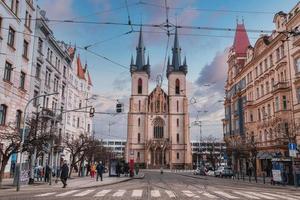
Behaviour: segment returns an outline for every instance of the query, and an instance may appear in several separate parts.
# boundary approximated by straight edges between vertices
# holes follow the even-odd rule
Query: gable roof
[[[93,86],[91,78],[88,70],[87,69],[88,82],[89,85],[92,86]]]
[[[77,76],[81,79],[86,80],[85,76],[85,72],[83,68],[81,62],[79,54],[77,57]]]

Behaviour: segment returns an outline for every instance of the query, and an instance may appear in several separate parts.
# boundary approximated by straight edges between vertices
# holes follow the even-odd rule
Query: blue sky
[[[191,122],[197,118],[197,110],[207,110],[207,113],[201,113],[199,119],[203,121],[203,136],[212,134],[217,137],[222,137],[222,125],[220,120],[223,116],[222,104],[218,101],[223,99],[223,86],[226,75],[226,49],[232,45],[234,32],[228,31],[196,30],[179,29],[179,41],[182,48],[182,55],[187,57],[188,71],[187,77],[189,98],[196,99],[197,103],[190,106]],[[263,30],[273,30],[275,26],[272,22],[274,14],[281,10],[287,12],[299,1],[295,0],[242,0],[167,0],[170,7],[169,18],[172,23],[180,25],[195,26],[202,26],[218,28],[235,28],[237,19],[241,22],[243,18],[246,29]],[[134,33],[118,36],[131,30],[129,26],[78,24],[51,22],[50,24],[54,31],[57,40],[63,40],[81,47],[96,43],[98,44],[90,47],[91,50],[125,66],[129,67],[131,55],[135,55],[135,47],[137,43],[138,34]],[[39,0],[38,3],[42,9],[46,10],[49,19],[71,19],[83,21],[128,23],[128,15],[124,0]],[[128,70],[82,50],[78,50],[83,61],[87,61],[94,86],[94,93],[100,95],[95,104],[97,111],[113,111],[116,98],[128,105],[128,101],[130,85],[130,74]],[[164,0],[141,0],[145,4],[138,3],[140,0],[127,0],[130,16],[132,23],[161,24],[165,21],[165,10],[158,5],[164,6]],[[149,54],[153,80],[162,71],[167,43],[167,34],[154,32],[164,32],[159,28],[144,28],[144,42],[146,46],[146,52]],[[117,116],[95,116],[96,132],[99,138],[126,138],[126,114]],[[200,128],[191,126],[191,138],[196,140]],[[249,33],[248,33],[252,45],[259,36],[259,33]],[[173,43],[173,37],[171,37],[167,55],[171,55],[171,47]],[[113,122],[110,135],[108,131],[108,121]],[[204,87],[205,84],[210,84],[210,87]],[[134,30],[139,30],[139,27],[134,27]],[[150,89],[155,86],[152,82]],[[165,77],[164,83],[168,83]]]

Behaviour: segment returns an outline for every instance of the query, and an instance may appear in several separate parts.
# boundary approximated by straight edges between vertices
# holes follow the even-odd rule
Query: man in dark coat
[[[66,161],[64,161],[64,163],[62,167],[61,168],[61,173],[60,177],[63,184],[63,188],[65,188],[67,185],[67,180],[69,172],[69,168]]]
[[[100,175],[101,181],[103,181],[103,177],[104,167],[101,161],[100,161],[97,166],[96,168],[97,172],[97,176],[96,181],[97,179],[97,182]]]
[[[45,179],[44,177],[45,182],[49,182],[50,177],[51,173],[51,170],[48,164],[46,165],[45,174]]]

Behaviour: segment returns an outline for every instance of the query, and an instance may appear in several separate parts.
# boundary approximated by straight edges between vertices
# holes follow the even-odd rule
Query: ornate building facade
[[[186,95],[186,78],[187,70],[186,59],[181,63],[181,49],[179,45],[177,29],[175,33],[174,45],[172,51],[172,62],[168,61],[167,67],[168,89],[167,93],[162,89],[159,82],[149,95],[150,66],[149,59],[145,63],[145,47],[143,41],[142,30],[141,28],[137,49],[137,54],[135,64],[132,56],[130,70],[132,79],[130,103],[128,117],[128,127],[126,153],[126,160],[129,161],[133,159],[135,163],[138,163],[148,168],[157,168],[162,167],[174,169],[175,168],[191,168],[192,162],[192,158],[190,142],[188,104],[188,99]]]
[[[224,137],[227,145],[227,149],[232,165],[236,172],[245,173],[250,168],[255,168],[258,175],[266,174],[271,176],[272,164],[273,159],[281,160],[285,160],[285,170],[289,173],[293,172],[291,159],[288,149],[288,143],[299,143],[299,132],[300,128],[299,117],[299,104],[300,100],[299,91],[299,47],[298,43],[299,33],[298,28],[300,23],[299,2],[289,13],[279,12],[275,15],[273,21],[275,25],[275,30],[269,35],[263,35],[255,42],[254,47],[250,45],[246,30],[243,24],[238,24],[233,46],[230,50],[228,58],[228,76],[225,88],[226,95],[225,102]]]

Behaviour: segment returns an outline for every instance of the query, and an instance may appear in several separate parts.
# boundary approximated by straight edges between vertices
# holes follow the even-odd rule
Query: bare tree
[[[21,141],[21,137],[19,129],[12,123],[6,125],[4,125],[0,127],[0,145],[1,143],[0,150],[1,161],[0,174],[0,186],[2,186],[2,182],[4,175],[5,168],[11,155],[18,152],[20,149]]]
[[[65,146],[67,151],[69,151],[71,155],[70,168],[69,173],[69,177],[71,177],[71,174],[74,167],[83,160],[84,160],[86,151],[87,151],[90,141],[90,139],[86,136],[82,134],[78,138],[74,139],[72,139],[66,138],[64,141]]]
[[[217,138],[211,135],[210,135],[206,138],[208,147],[207,149],[209,153],[208,158],[207,158],[210,163],[211,163],[214,170],[216,169],[216,163],[218,163],[219,156],[220,155],[216,153],[216,144]]]

